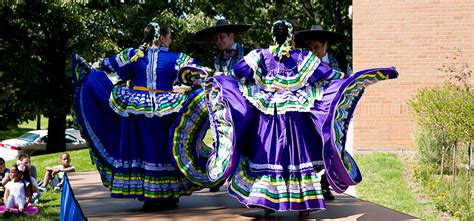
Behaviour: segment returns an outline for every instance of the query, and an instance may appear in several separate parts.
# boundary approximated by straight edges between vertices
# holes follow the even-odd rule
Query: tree
[[[238,41],[249,47],[257,48],[264,47],[268,47],[272,42],[270,34],[270,29],[273,22],[278,19],[288,19],[293,21],[297,25],[296,30],[309,29],[311,25],[318,24],[322,25],[325,29],[335,31],[343,34],[347,36],[347,40],[340,44],[336,45],[332,48],[337,56],[352,59],[352,21],[346,16],[348,13],[348,9],[352,2],[348,0],[307,0],[290,2],[281,0],[271,1],[253,1],[249,0],[235,1],[229,1],[212,0],[208,1],[193,1],[191,4],[187,3],[178,3],[176,8],[180,8],[184,13],[179,14],[175,14],[176,17],[187,21],[189,24],[185,30],[187,32],[197,29],[184,37],[199,30],[195,27],[208,27],[214,25],[217,17],[223,17],[227,19],[232,23],[250,24],[252,28],[249,32],[237,37]],[[213,57],[217,50],[213,44],[211,47],[187,40],[189,41],[183,42],[185,49],[192,49],[191,53],[197,54],[198,58],[208,65],[212,64]],[[199,16],[201,20],[187,19],[190,15]],[[205,54],[208,57],[198,57]],[[187,16],[178,17],[183,14]]]
[[[330,1],[321,1],[311,0],[289,3],[282,1],[263,2],[244,0],[246,1],[154,1],[141,4],[133,0],[122,3],[116,0],[76,1],[81,3],[46,3],[36,0],[26,0],[25,3],[1,6],[0,27],[0,129],[35,117],[41,114],[49,118],[49,135],[47,152],[64,151],[64,132],[66,115],[70,112],[74,91],[71,81],[71,73],[69,69],[70,55],[73,50],[90,61],[109,56],[126,47],[138,47],[141,42],[143,27],[152,20],[167,23],[173,30],[173,39],[172,50],[181,51],[188,53],[204,64],[210,66],[217,50],[214,45],[198,44],[191,40],[192,35],[200,29],[214,25],[217,16],[223,16],[235,23],[252,24],[250,32],[239,37],[239,41],[250,47],[267,47],[271,42],[269,30],[273,21],[277,19],[286,18],[298,21],[301,30],[308,28],[315,23],[320,23],[329,29],[340,29],[342,33],[350,33],[350,21],[344,18],[350,1],[346,0]],[[341,51],[350,51],[350,45]]]

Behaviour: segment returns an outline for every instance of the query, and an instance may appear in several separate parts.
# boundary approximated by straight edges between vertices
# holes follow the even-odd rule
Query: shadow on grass
[[[33,129],[29,128],[15,128],[17,129],[13,129],[4,131],[0,131],[0,140],[2,140],[14,138],[18,137],[23,134]]]

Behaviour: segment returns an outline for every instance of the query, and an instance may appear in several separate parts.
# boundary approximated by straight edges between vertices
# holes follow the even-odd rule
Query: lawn
[[[18,125],[18,128],[13,129],[6,131],[0,131],[0,141],[3,140],[17,137],[27,132],[28,131],[37,129],[36,128],[36,120],[32,120],[34,121],[28,121]],[[47,129],[48,125],[48,119],[43,116],[41,117],[40,128],[43,129]]]
[[[44,192],[41,197],[37,205],[40,210],[40,214],[33,216],[29,216],[18,219],[15,217],[10,220],[59,220],[59,211],[61,194],[53,192],[49,186],[48,188],[48,192]],[[86,149],[69,152],[72,160],[71,164],[75,166],[77,172],[85,171],[89,171],[96,170],[95,166],[91,164],[91,161],[89,157],[89,151]],[[39,156],[35,156],[31,158],[33,165],[37,167],[38,175],[38,180],[42,180],[44,176],[46,166],[51,166],[59,164],[59,158],[62,153],[55,153],[51,154]],[[6,165],[11,165],[15,163],[15,161],[7,161]]]
[[[357,197],[368,201],[373,202],[398,211],[426,220],[436,220],[436,213],[430,201],[420,193],[421,191],[417,188],[407,167],[410,163],[408,159],[405,159],[392,154],[379,153],[368,155],[358,155],[355,157],[362,174],[363,179],[361,183],[356,186],[357,193]]]

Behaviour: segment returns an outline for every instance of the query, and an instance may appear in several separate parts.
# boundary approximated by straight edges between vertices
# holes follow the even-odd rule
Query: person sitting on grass
[[[28,169],[25,165],[21,164],[15,164],[10,167],[10,172],[9,174],[10,180],[5,186],[5,191],[6,209],[4,214],[4,218],[8,218],[12,215],[15,208],[19,210],[19,215],[23,215],[24,211],[28,204],[28,200],[31,196],[30,188],[30,182],[28,182],[29,178],[29,173]]]
[[[18,165],[21,164],[25,165],[28,168],[30,176],[30,181],[32,185],[31,184],[32,197],[31,201],[35,204],[36,204],[41,196],[41,194],[39,190],[39,186],[36,177],[37,179],[37,171],[35,166],[31,164],[31,159],[29,155],[27,154],[21,154],[18,159],[19,159],[17,163]]]
[[[18,156],[18,160],[23,162],[24,165],[28,167],[30,172],[30,176],[36,179],[37,179],[37,168],[33,165],[31,163],[31,157],[27,154],[21,154]]]
[[[5,161],[4,159],[0,157],[0,205],[3,205],[4,203],[3,197],[4,195],[4,187],[8,181],[9,179],[9,170],[5,165]]]
[[[63,185],[63,177],[65,173],[75,172],[75,167],[71,165],[70,164],[71,160],[70,156],[67,152],[60,154],[60,161],[61,165],[57,165],[52,167],[46,167],[46,171],[45,176],[43,182],[39,188],[42,191],[46,191],[46,188],[49,183],[52,188],[54,188],[54,192],[59,192],[61,189]]]

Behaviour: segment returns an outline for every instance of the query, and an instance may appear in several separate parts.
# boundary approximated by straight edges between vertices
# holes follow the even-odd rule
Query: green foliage
[[[136,1],[128,1],[124,4],[114,1],[79,1],[79,4],[61,3],[67,1],[19,1],[15,4],[2,4],[0,14],[0,129],[7,129],[20,123],[32,119],[41,114],[48,117],[50,139],[47,150],[51,152],[64,150],[64,145],[62,141],[66,115],[70,114],[74,92],[69,68],[71,52],[74,50],[91,62],[113,55],[126,47],[136,48],[141,44],[143,27],[151,20],[169,24],[173,28],[174,42],[171,50],[182,51],[189,54],[206,66],[211,66],[217,50],[213,44],[198,44],[190,39],[197,30],[213,25],[217,17],[225,17],[233,23],[243,23],[252,25],[252,30],[237,39],[248,47],[267,47],[271,44],[270,31],[271,25],[275,20],[283,18],[294,20],[300,25],[298,29],[308,29],[312,24],[319,23],[329,30],[333,30],[346,34],[349,40],[334,47],[336,54],[350,57],[351,21],[345,16],[351,1],[347,0],[328,1],[308,0],[294,2],[280,1],[263,2],[246,0],[242,1],[148,1],[144,4],[140,4]]]
[[[460,52],[452,58],[453,62],[442,66],[440,70],[447,74],[448,79],[444,85],[432,88],[427,88],[419,90],[409,104],[415,117],[416,121],[419,126],[415,135],[415,147],[417,148],[420,158],[420,166],[434,167],[439,174],[441,171],[441,162],[444,158],[443,167],[448,169],[443,169],[443,173],[451,171],[453,163],[453,151],[457,148],[455,167],[459,166],[459,162],[467,163],[467,147],[467,143],[473,140],[474,136],[474,96],[474,92],[469,80],[472,72],[465,62],[461,61],[462,54]]]
[[[418,157],[418,164],[424,168],[428,174],[426,175],[435,174],[441,174],[441,162],[444,154],[443,170],[443,174],[451,174],[453,169],[453,165],[452,158],[453,154],[452,150],[453,150],[454,141],[447,139],[447,135],[442,131],[434,131],[424,130],[420,127],[415,133],[414,138],[414,146],[416,149]],[[467,162],[467,151],[463,151],[465,146],[459,146],[457,156],[457,162]],[[459,167],[459,163],[455,165]]]
[[[447,80],[444,85],[432,88],[421,89],[410,102],[410,106],[413,111],[416,121],[419,126],[415,134],[415,146],[418,152],[419,160],[415,173],[415,177],[422,185],[426,194],[432,198],[437,210],[445,212],[462,220],[472,220],[474,216],[472,192],[465,192],[472,190],[472,176],[464,168],[469,163],[468,148],[474,137],[474,93],[472,89],[471,78],[472,71],[462,58],[462,54],[459,50],[453,57],[446,57],[452,59],[452,63],[443,65],[439,70],[446,74]]]
[[[347,17],[348,9],[352,2],[348,0],[327,1],[315,0],[291,1],[254,1],[250,0],[236,1],[228,1],[212,0],[208,1],[193,1],[192,4],[184,3],[176,4],[187,13],[195,14],[201,11],[213,22],[207,24],[208,27],[215,24],[215,18],[222,17],[228,19],[231,23],[248,24],[252,27],[250,31],[239,36],[237,41],[251,48],[265,48],[272,44],[272,40],[270,35],[270,31],[273,21],[280,19],[287,19],[291,20],[297,25],[296,30],[308,29],[315,24],[320,24],[327,30],[335,31],[343,34],[347,36],[347,40],[342,43],[332,47],[332,53],[341,57],[347,57],[350,61],[352,57],[352,21]],[[198,49],[196,54],[204,54],[210,57],[214,57],[216,49],[213,45],[207,49],[207,53],[203,53]],[[205,64],[211,64],[209,59],[203,59]]]
[[[409,103],[418,124],[425,129],[433,132],[442,133],[446,135],[445,139],[455,141],[468,142],[474,139],[474,128],[471,126],[474,125],[474,92],[472,89],[472,80],[471,76],[473,71],[469,67],[467,63],[462,58],[462,52],[458,51],[453,57],[446,57],[452,60],[450,64],[445,64],[438,70],[446,74],[447,79],[444,85],[432,88],[421,89]]]
[[[433,171],[427,168],[418,167],[416,170],[417,180],[422,180],[423,190],[424,194],[430,197],[435,207],[438,211],[445,212],[451,216],[459,218],[461,220],[472,220],[474,217],[474,203],[472,199],[469,199],[469,195],[465,192],[468,188],[465,174],[461,176],[454,182],[452,177],[447,177],[443,179],[438,176],[433,176]],[[474,186],[471,182],[471,191]]]
[[[322,24],[326,29],[340,32],[348,36],[347,41],[334,47],[335,53],[351,57],[351,22],[346,15],[351,1],[347,0],[328,1],[308,0],[294,2],[282,1],[263,2],[246,0],[242,1],[148,1],[144,4],[138,4],[138,1],[128,1],[124,4],[115,1],[74,1],[80,4],[60,3],[65,1],[55,1],[51,3],[44,1],[21,1],[15,4],[1,4],[0,18],[0,129],[34,118],[38,114],[43,114],[55,122],[51,127],[55,128],[70,110],[73,92],[70,80],[69,59],[70,53],[74,50],[91,62],[111,55],[126,47],[139,47],[143,28],[151,20],[166,23],[173,29],[173,39],[172,50],[185,52],[210,67],[217,50],[213,44],[199,44],[191,40],[192,34],[203,28],[213,25],[217,17],[225,17],[233,23],[243,23],[252,25],[252,29],[247,33],[239,37],[238,41],[243,43],[248,47],[268,47],[271,43],[269,28],[274,20],[284,18],[295,20],[299,25],[299,29],[307,29],[313,24]]]
[[[180,51],[190,54],[189,55],[205,65],[212,67],[214,57],[217,53],[217,49],[214,45],[204,44],[199,44],[193,41],[192,38],[193,34],[204,28],[214,25],[215,21],[198,9],[194,9],[186,13],[186,16],[182,16],[181,12],[177,12],[171,9],[166,9],[159,14],[155,19],[157,21],[168,25],[172,30],[172,35],[173,41],[171,45],[171,50]]]
[[[420,90],[410,104],[414,112],[417,122],[425,128],[431,131],[441,131],[445,132],[449,139],[467,141],[474,139],[474,130],[471,125],[474,125],[474,92],[461,90],[461,88],[449,85],[439,87]]]
[[[453,165],[453,154],[452,149],[455,144],[452,140],[446,139],[447,134],[442,131],[433,132],[428,130],[418,130],[415,136],[415,146],[418,152],[418,160],[417,165],[414,171],[414,177],[421,185],[423,189],[423,193],[431,199],[437,210],[448,214],[461,220],[472,220],[474,216],[474,201],[471,197],[473,193],[468,194],[469,189],[467,185],[471,185],[470,190],[474,188],[473,182],[467,183],[467,174],[464,166],[468,160],[468,156],[467,145],[463,144],[457,146],[457,158]],[[443,169],[443,178],[441,175],[441,170],[442,148],[443,144],[445,147]],[[457,170],[462,172],[458,173],[455,181],[452,176],[453,166]]]

